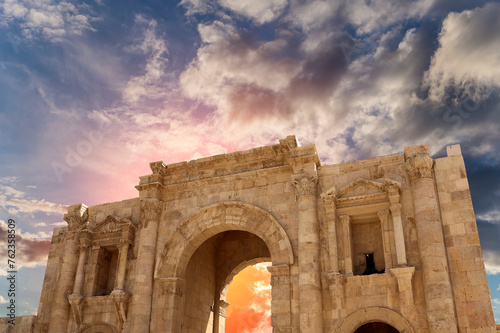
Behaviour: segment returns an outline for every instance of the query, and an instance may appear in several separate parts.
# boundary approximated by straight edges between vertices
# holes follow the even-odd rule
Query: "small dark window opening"
[[[365,254],[366,269],[365,270],[362,274],[363,275],[367,275],[384,273],[384,270],[380,271],[378,271],[375,267],[375,265],[373,253],[367,253],[369,254]]]

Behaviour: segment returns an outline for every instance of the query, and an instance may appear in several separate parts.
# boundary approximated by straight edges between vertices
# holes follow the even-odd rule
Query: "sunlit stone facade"
[[[82,204],[71,206],[65,216],[68,226],[54,231],[38,314],[33,332],[67,333],[114,332],[140,333],[151,332],[215,333],[224,331],[227,286],[234,276],[246,266],[260,262],[271,262],[272,322],[274,332],[341,332],[345,333],[360,332],[496,332],[477,229],[463,160],[459,146],[448,147],[448,157],[432,159],[427,145],[405,147],[404,153],[332,165],[322,165],[314,145],[301,147],[292,135],[275,145],[168,165],[161,162],[150,163],[152,174],[140,177],[138,198],[88,207]]]

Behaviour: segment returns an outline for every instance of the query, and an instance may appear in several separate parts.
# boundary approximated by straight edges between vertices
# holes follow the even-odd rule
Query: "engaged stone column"
[[[401,211],[401,204],[392,204],[390,208],[393,219],[394,236],[395,240],[396,250],[397,266],[402,267],[407,266],[405,243],[403,229]]]
[[[90,242],[88,240],[84,239],[80,239],[80,250],[78,263],[76,273],[75,282],[73,290],[73,294],[76,295],[82,295],[82,291],[85,274],[84,276],[84,267]]]
[[[293,177],[293,181],[296,191],[298,203],[298,236],[299,282],[299,294],[300,326],[301,332],[309,332],[314,333],[323,332],[322,297],[321,292],[320,261],[319,226],[317,212],[317,201],[316,192],[317,176],[313,175],[302,174]]]
[[[445,250],[443,233],[433,176],[433,160],[428,153],[428,146],[405,147],[406,168],[411,180],[411,189],[414,203],[415,215],[415,221],[423,275],[424,289],[430,332],[457,332],[457,327],[446,254]]]
[[[352,250],[351,235],[350,216],[346,215],[340,215],[339,219],[342,225],[342,231],[344,258],[344,270],[345,275],[352,276],[353,274]]]
[[[328,237],[329,267],[329,273],[334,274],[339,272],[338,261],[338,256],[336,224],[336,212],[334,198],[336,197],[332,194],[330,195],[322,195],[323,199],[324,206],[325,212],[325,219],[327,223]]]
[[[86,221],[86,211],[87,207],[82,204],[70,206],[68,209],[68,214],[65,214],[64,218],[68,223],[68,230],[66,234],[66,239],[64,249],[63,262],[61,266],[61,274],[57,282],[53,306],[49,322],[48,332],[59,333],[66,333],[68,319],[70,315],[70,305],[68,297],[73,290],[78,261],[78,244],[77,235],[74,230],[79,226]]]
[[[117,274],[117,278],[114,290],[123,290],[124,288],[124,283],[126,268],[128,251],[129,247],[130,241],[121,239],[123,240],[120,240],[121,246],[119,250],[119,258]]]
[[[141,220],[142,228],[140,232],[139,243],[132,300],[130,312],[131,324],[130,332],[139,333],[149,333],[150,327],[153,281],[153,275],[155,263],[156,246],[159,220],[161,215],[163,202],[157,199],[148,198],[141,201]]]
[[[390,233],[391,233],[388,222],[389,212],[390,211],[385,210],[377,212],[377,214],[381,223],[382,234],[383,242],[383,247],[385,266],[386,271],[393,267],[391,252],[391,240]]]

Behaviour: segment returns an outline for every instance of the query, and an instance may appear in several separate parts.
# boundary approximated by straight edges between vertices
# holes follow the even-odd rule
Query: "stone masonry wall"
[[[436,160],[435,173],[440,203],[447,249],[452,279],[453,289],[460,332],[495,332],[489,289],[487,282],[474,212],[464,163],[462,155],[454,155]]]

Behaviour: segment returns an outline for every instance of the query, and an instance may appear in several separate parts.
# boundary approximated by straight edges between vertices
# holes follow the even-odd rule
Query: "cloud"
[[[15,268],[18,270],[23,267],[33,267],[46,265],[48,255],[51,241],[51,234],[43,232],[36,234],[23,232],[17,225],[15,231],[16,248],[15,261]],[[7,249],[8,232],[9,228],[7,224],[4,220],[0,220],[0,246],[5,249]],[[0,263],[0,276],[6,275],[8,270],[6,261],[5,262]]]
[[[219,0],[220,4],[224,7],[229,9],[232,11],[251,19],[255,22],[259,24],[263,24],[274,20],[282,13],[284,9],[287,5],[287,0]]]
[[[430,88],[430,97],[435,100],[442,100],[445,96],[447,88],[451,85],[467,88],[476,87],[474,95],[476,100],[484,100],[492,90],[483,87],[493,85],[500,86],[500,69],[498,55],[500,47],[500,35],[496,32],[500,31],[500,22],[498,18],[500,14],[500,3],[489,3],[483,7],[464,11],[460,13],[450,13],[444,21],[439,38],[439,47],[432,59],[431,65],[425,76],[425,82]],[[470,94],[472,89],[468,89]]]
[[[146,26],[143,37],[141,35],[141,42],[126,49],[128,51],[132,53],[138,53],[150,56],[146,61],[143,75],[132,77],[127,83],[125,88],[122,93],[125,101],[129,103],[135,103],[139,101],[141,97],[145,96],[149,97],[153,96],[157,99],[161,94],[155,89],[155,84],[159,83],[164,73],[164,68],[167,61],[164,55],[168,54],[166,41],[156,35],[157,21],[153,19],[148,21],[141,16],[136,16],[136,23]]]
[[[47,201],[43,199],[39,200],[30,198],[28,194],[13,187],[12,186],[12,181],[0,183],[0,206],[12,215],[23,214],[27,214],[33,217],[35,213],[42,212],[50,215],[59,214],[63,214],[67,212],[67,206]]]
[[[76,5],[64,1],[58,2],[50,0],[43,0],[39,1],[31,0],[22,1],[10,0],[6,0],[0,6],[3,10],[3,14],[0,17],[0,22],[12,26],[19,26],[22,30],[23,36],[30,39],[40,37],[54,42],[59,41],[71,35],[80,35],[86,30],[91,31],[95,31],[91,24],[92,20],[96,22],[97,18],[86,12],[88,8],[84,4]]]
[[[266,333],[271,332],[271,297],[270,274],[267,270],[267,263],[247,267],[235,276],[229,287],[229,291],[227,295],[227,300],[231,303],[227,309],[226,326],[226,331],[231,332],[260,333]]]
[[[0,304],[7,304],[8,302],[4,297],[0,295]]]
[[[485,265],[485,269],[487,274],[494,275],[500,274],[500,259],[499,257],[500,253],[497,251],[492,251],[483,249],[483,257]]]

